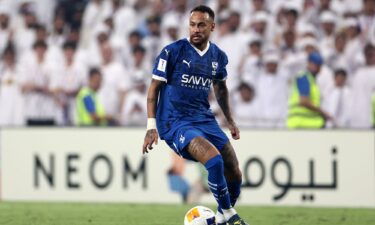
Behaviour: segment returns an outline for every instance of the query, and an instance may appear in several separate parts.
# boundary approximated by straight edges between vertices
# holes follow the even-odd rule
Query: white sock
[[[223,214],[218,211],[217,212],[215,216],[216,223],[226,223],[226,220]]]
[[[228,209],[222,209],[223,213],[224,216],[227,221],[233,216],[237,214],[236,210],[234,208],[230,208]]]

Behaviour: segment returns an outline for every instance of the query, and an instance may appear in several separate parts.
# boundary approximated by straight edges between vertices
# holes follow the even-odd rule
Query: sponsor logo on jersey
[[[186,63],[189,68],[190,68],[190,65],[191,61],[187,62],[189,61],[183,60],[183,62],[185,65]]]
[[[181,86],[190,88],[197,89],[209,90],[212,83],[212,79],[208,78],[205,78],[197,75],[193,75],[183,74],[182,77],[181,82]]]
[[[168,57],[170,51],[168,49],[164,49],[165,52]]]

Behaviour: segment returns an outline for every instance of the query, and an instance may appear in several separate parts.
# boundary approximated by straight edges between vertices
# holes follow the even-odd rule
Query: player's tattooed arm
[[[227,119],[228,123],[234,123],[231,112],[229,104],[229,95],[227,87],[225,81],[214,80],[213,83],[214,90],[217,101],[224,114],[225,118]]]
[[[163,84],[163,82],[158,80],[153,79],[150,86],[148,91],[147,102],[147,112],[148,118],[152,118],[155,119],[156,117],[156,108],[159,95],[160,89]],[[148,153],[148,149],[149,150],[153,149],[152,145],[155,143],[156,145],[158,141],[158,133],[156,127],[152,129],[148,129],[144,139],[143,149],[142,150],[143,154]],[[156,126],[156,124],[153,125]]]
[[[148,118],[155,118],[156,116],[156,108],[158,100],[160,90],[161,86],[165,83],[163,81],[155,80],[157,79],[152,79],[152,81],[148,91],[147,100],[147,112]]]
[[[219,105],[222,110],[225,117],[228,123],[228,126],[234,139],[238,139],[240,138],[239,131],[233,119],[231,111],[229,104],[229,94],[228,89],[226,85],[226,81],[216,80],[214,80],[213,83],[214,90],[217,101]]]

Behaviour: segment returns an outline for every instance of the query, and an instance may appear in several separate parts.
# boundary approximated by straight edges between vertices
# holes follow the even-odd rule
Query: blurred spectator
[[[23,116],[23,107],[20,89],[20,75],[19,66],[16,62],[16,55],[14,47],[11,45],[7,45],[1,57],[2,61],[0,65],[0,126],[9,126],[24,125]]]
[[[227,79],[227,86],[229,91],[234,90],[238,85],[240,81],[240,75],[238,70],[242,55],[246,54],[247,49],[242,47],[246,45],[246,41],[243,37],[241,33],[235,31],[231,25],[229,21],[229,17],[236,12],[230,12],[228,19],[225,24],[229,32],[222,36],[218,37],[216,41],[217,45],[226,53],[229,60],[226,68],[229,75]],[[235,45],[232,43],[236,43]]]
[[[255,99],[255,92],[254,88],[250,85],[245,83],[241,83],[238,88],[233,94],[233,115],[239,127],[257,127],[257,121],[259,117],[259,115]]]
[[[163,18],[162,25],[162,30],[163,30],[160,43],[159,42],[160,46],[159,45],[158,49],[162,49],[165,46],[171,43],[176,41],[180,38],[179,35],[179,25],[178,20],[175,16],[171,15],[172,16],[166,16]]]
[[[260,73],[256,86],[257,99],[256,100],[258,104],[258,111],[260,119],[258,126],[268,128],[278,128],[285,127],[285,121],[287,113],[287,108],[289,89],[288,81],[288,77],[278,66],[279,56],[275,53],[269,53],[264,55],[263,60],[265,65],[265,69]]]
[[[352,83],[352,89],[353,93],[352,98],[353,100],[351,105],[350,126],[353,128],[372,128],[372,106],[371,102],[372,96],[375,90],[375,47],[371,44],[367,44],[364,49],[364,53],[366,60],[366,65],[358,70],[355,74]]]
[[[334,74],[335,80],[335,85],[331,92],[327,96],[323,96],[323,107],[333,118],[336,124],[331,124],[336,128],[348,128],[349,124],[351,105],[351,97],[352,93],[347,83],[347,75],[346,71],[342,69],[337,69]]]
[[[110,15],[113,17],[114,29],[114,35],[120,38],[121,39],[125,38],[132,30],[136,29],[136,27],[141,21],[145,16],[144,14],[139,11],[137,12],[135,11],[135,7],[131,7],[130,5],[122,3],[125,1],[117,0],[107,0],[109,1],[105,1],[105,7],[108,7],[107,8],[103,10],[106,11],[106,16]]]
[[[262,64],[261,60],[262,54],[262,43],[259,37],[254,37],[249,40],[248,44],[248,48],[249,50],[247,54],[243,56],[239,66],[239,74],[241,74],[241,79],[246,82],[254,85],[256,83],[263,65]]]
[[[147,87],[145,79],[142,74],[141,76],[133,78],[134,88],[129,91],[122,105],[121,116],[121,124],[128,126],[142,126],[146,125],[147,119]]]
[[[100,101],[97,96],[97,92],[100,88],[102,83],[102,75],[99,69],[93,68],[89,70],[89,77],[88,86],[81,88],[78,94],[76,99],[77,119],[76,118],[77,125],[84,126],[101,126],[106,125],[112,119],[106,116],[104,107]]]
[[[56,67],[55,71],[57,79],[54,83],[52,88],[58,97],[59,103],[61,106],[60,117],[63,125],[71,125],[75,124],[74,119],[76,118],[75,99],[78,92],[87,82],[87,72],[81,64],[75,59],[76,49],[76,44],[72,42],[67,42],[63,44],[64,58],[64,63]]]
[[[28,125],[53,125],[57,124],[58,108],[57,102],[54,94],[51,88],[51,84],[55,78],[53,74],[53,70],[54,66],[46,60],[46,52],[48,47],[46,43],[42,41],[40,41],[33,44],[33,57],[22,64],[22,89],[25,99],[25,106],[24,108],[26,121]]]
[[[19,11],[20,17],[16,17],[16,21],[13,21],[14,25],[13,24],[14,34],[14,39],[16,46],[17,51],[20,55],[24,52],[30,50],[35,42],[36,38],[35,29],[38,24],[38,22],[37,18],[35,14],[35,10],[32,3],[28,2],[25,2],[19,6]]]
[[[362,64],[361,60],[360,55],[362,55],[362,51],[363,47],[366,42],[362,41],[360,35],[360,30],[359,28],[357,19],[355,17],[351,17],[344,20],[344,31],[347,38],[345,53],[346,57],[351,59],[351,64],[350,66],[354,68],[347,68],[351,71],[353,71],[357,70],[358,66]]]
[[[336,16],[333,12],[329,11],[326,11],[321,14],[320,19],[321,26],[322,30],[320,39],[319,44],[321,53],[325,50],[333,49],[334,47],[334,43],[336,24]]]
[[[8,13],[4,10],[2,11],[0,11],[0,52],[3,52],[9,41],[11,41],[12,36],[13,34],[10,28],[10,18]]]
[[[132,62],[128,68],[128,72],[129,76],[133,81],[137,81],[141,79],[148,79],[151,73],[151,69],[150,71],[151,66],[148,60],[146,60],[146,50],[143,46],[139,45],[138,46],[134,46],[132,50]],[[133,83],[130,79],[129,88],[133,88]]]
[[[264,44],[268,44],[271,43],[273,37],[272,37],[270,31],[269,33],[270,25],[269,18],[272,16],[263,11],[258,11],[260,12],[255,13],[251,21],[251,23],[249,23],[249,29],[245,28],[245,34],[246,36],[255,37],[253,36],[258,37],[262,40]]]
[[[346,57],[345,52],[346,42],[346,38],[345,34],[341,33],[336,34],[336,35],[334,39],[334,47],[332,48],[326,48],[322,49],[322,54],[324,55],[327,66],[328,66],[332,69],[334,69],[343,66],[348,67],[350,60]]]
[[[121,50],[121,57],[120,57],[123,62],[123,64],[127,67],[131,66],[134,62],[133,61],[133,49],[137,46],[141,46],[142,37],[139,31],[132,31],[126,38],[126,40]],[[151,61],[147,58],[143,59],[147,62],[151,63]]]
[[[51,32],[49,40],[50,40],[50,43],[56,46],[62,46],[66,38],[67,34],[67,29],[64,18],[62,15],[56,15],[54,19],[53,24],[52,32]]]
[[[100,49],[103,62],[100,69],[101,69],[103,76],[103,81],[98,93],[99,99],[103,105],[106,115],[111,117],[116,120],[118,120],[120,115],[121,105],[126,93],[129,89],[130,85],[130,78],[128,74],[123,65],[114,59],[113,52],[112,48],[108,42],[101,43]],[[116,121],[112,126],[117,124]]]
[[[332,120],[332,117],[327,113],[321,109],[321,103],[320,105],[321,97],[321,93],[316,82],[316,77],[319,73],[322,65],[323,64],[323,60],[319,53],[315,52],[309,54],[308,59],[307,69],[298,75],[296,79],[293,82],[292,92],[289,101],[289,107],[287,123],[287,127],[293,129],[316,129],[323,128],[326,120]]]
[[[363,35],[365,39],[366,38],[370,39],[372,34],[370,33],[373,27],[374,27],[375,13],[375,0],[362,0],[363,2],[363,9],[361,14],[358,19],[359,21],[359,26],[362,32],[362,37]]]
[[[83,15],[82,24],[82,32],[81,41],[84,48],[88,47],[91,40],[90,40],[93,35],[93,28],[97,27],[103,20],[104,15],[103,14],[103,0],[91,0],[93,1],[89,1],[88,5],[86,7]]]
[[[147,25],[149,33],[142,41],[142,45],[146,48],[148,56],[151,61],[154,61],[156,57],[159,53],[161,50],[161,44],[160,40],[161,36],[161,18],[157,17],[149,17],[147,20]]]

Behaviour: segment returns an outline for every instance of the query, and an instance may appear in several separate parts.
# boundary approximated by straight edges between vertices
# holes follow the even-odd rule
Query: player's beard
[[[205,44],[206,42],[207,44],[208,38],[209,37],[205,37],[204,35],[191,35],[190,37],[190,41],[194,46],[198,48]]]

